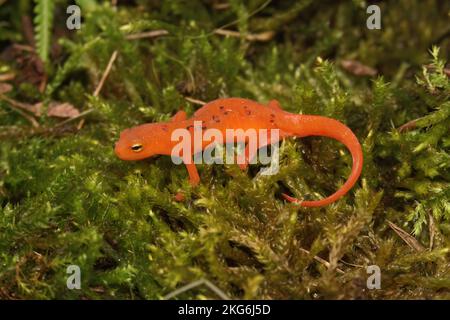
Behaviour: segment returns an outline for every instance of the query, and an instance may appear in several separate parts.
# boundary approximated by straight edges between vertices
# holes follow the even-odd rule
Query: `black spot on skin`
[[[270,117],[275,118],[275,114],[271,113],[273,114],[270,114]]]
[[[224,106],[222,106],[218,107],[222,110],[224,109]]]
[[[219,116],[213,115],[212,119],[217,123],[221,121],[220,120]]]
[[[248,106],[246,105],[244,105],[244,109],[248,109]]]
[[[252,112],[248,110],[249,111],[246,111],[247,116],[248,115],[251,115],[252,113]]]
[[[229,111],[226,111],[222,114],[227,115],[229,114]]]
[[[270,122],[271,123],[273,124],[275,122],[274,119],[271,119]]]

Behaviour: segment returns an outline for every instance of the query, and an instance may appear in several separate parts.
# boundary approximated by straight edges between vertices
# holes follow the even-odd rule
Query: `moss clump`
[[[448,33],[449,4],[438,0],[380,2],[383,22],[381,31],[366,29],[365,1],[323,3],[308,1],[274,3],[254,0],[245,5],[236,0],[218,7],[216,1],[125,2],[117,7],[98,1],[79,1],[84,21],[80,31],[66,31],[64,14],[54,14],[50,58],[43,68],[34,52],[16,51],[11,44],[26,42],[18,18],[32,14],[32,4],[22,1],[0,4],[1,75],[14,73],[13,90],[0,96],[0,298],[96,298],[158,299],[186,284],[205,277],[232,298],[262,299],[449,298],[450,202],[450,85],[445,60],[450,48]],[[343,146],[327,139],[315,138],[285,141],[281,150],[281,171],[275,176],[257,177],[258,165],[243,173],[237,166],[199,165],[202,184],[194,189],[187,184],[185,168],[173,165],[168,156],[129,164],[114,157],[112,146],[122,129],[141,123],[166,120],[182,106],[189,114],[200,107],[190,98],[206,101],[224,96],[242,96],[263,102],[276,98],[287,111],[330,116],[345,122],[359,137],[365,153],[365,166],[359,183],[345,198],[325,208],[307,209],[283,202],[279,194],[286,189],[300,197],[319,198],[334,192],[349,174],[350,159]],[[52,100],[69,102],[82,111],[82,117],[66,122],[17,110],[10,100],[31,104],[44,102],[44,110]],[[341,60],[360,61],[378,70],[379,76],[353,75]],[[66,268],[74,264],[81,267],[82,290],[68,290]],[[381,268],[382,281],[380,290],[367,290],[367,266],[376,264]],[[218,297],[204,286],[180,294],[180,298],[213,298]],[[110,59],[115,50],[119,53],[99,95],[93,94]],[[163,28],[169,34],[159,37],[134,40],[129,36]],[[216,35],[213,31],[220,26],[242,33],[242,37]],[[173,202],[173,195],[181,188],[187,190],[187,202]],[[55,1],[55,13],[64,11],[67,1]],[[245,35],[266,32],[261,42]],[[35,118],[37,126],[31,125],[24,114]]]

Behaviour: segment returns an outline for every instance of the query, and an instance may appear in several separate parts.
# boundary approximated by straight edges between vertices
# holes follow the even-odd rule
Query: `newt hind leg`
[[[187,115],[185,111],[181,110],[177,112],[170,120],[172,122],[174,122],[183,121],[187,119]]]
[[[261,148],[270,146],[273,144],[278,142],[286,136],[288,135],[282,131],[279,137],[278,135],[278,139],[273,138],[272,135],[268,136],[266,141],[259,141],[258,145],[256,149],[252,148],[249,147],[251,146],[247,143],[244,153],[244,162],[242,163],[238,163],[239,166],[241,170],[245,170],[251,162],[257,155],[259,151]]]
[[[238,160],[237,163],[241,170],[245,170],[248,166],[250,161],[254,155],[250,155],[250,151],[249,144],[245,145],[244,154],[240,156],[239,155],[235,158]]]
[[[200,178],[195,163],[191,162],[192,163],[185,163],[189,176],[189,181],[192,186],[195,186],[199,184],[200,180]]]
[[[191,158],[191,161],[186,161],[184,162],[189,175],[189,182],[191,186],[195,186],[199,184],[200,180],[200,175],[199,177],[198,171],[195,164]],[[175,201],[180,202],[185,200],[184,192],[180,191],[174,196]]]
[[[278,110],[282,110],[282,108],[280,104],[277,100],[272,100],[268,102],[267,107],[269,107],[271,109]]]

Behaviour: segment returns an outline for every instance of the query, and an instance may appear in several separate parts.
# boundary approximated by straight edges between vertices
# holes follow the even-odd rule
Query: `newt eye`
[[[143,145],[141,144],[135,144],[131,146],[131,148],[134,152],[138,152],[142,151],[143,147]]]

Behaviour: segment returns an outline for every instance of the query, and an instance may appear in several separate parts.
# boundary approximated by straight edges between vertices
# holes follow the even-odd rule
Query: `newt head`
[[[116,142],[114,152],[121,160],[140,160],[160,154],[168,154],[166,149],[171,148],[166,141],[170,141],[170,135],[167,128],[167,124],[159,123],[155,123],[151,124],[145,124],[125,130],[121,132],[119,140]]]

